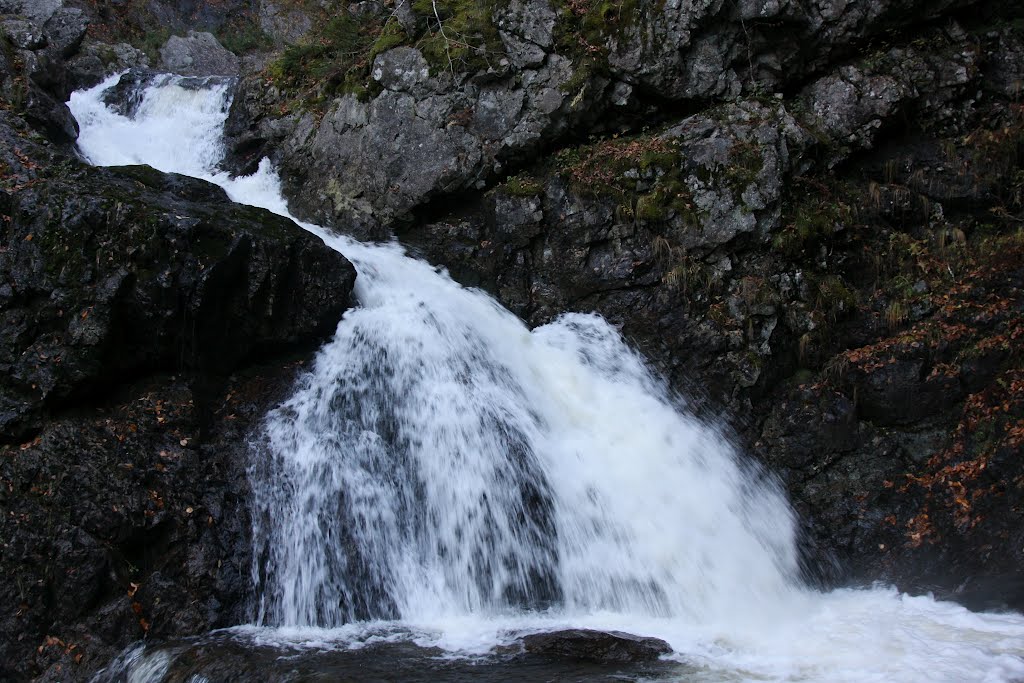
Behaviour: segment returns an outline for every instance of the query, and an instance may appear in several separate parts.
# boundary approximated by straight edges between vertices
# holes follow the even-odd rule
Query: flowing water
[[[818,592],[799,583],[792,511],[772,479],[741,460],[718,431],[694,419],[608,323],[594,315],[570,314],[532,331],[485,294],[459,286],[442,271],[406,255],[398,244],[364,244],[300,222],[356,264],[358,307],[348,312],[290,399],[269,414],[252,447],[254,582],[259,601],[253,624],[209,637],[220,643],[220,667],[240,648],[275,661],[304,651],[344,658],[372,645],[390,647],[391,675],[406,679],[460,678],[463,665],[490,681],[533,677],[497,655],[521,633],[569,627],[615,629],[663,638],[675,649],[674,666],[646,672],[648,678],[714,681],[1024,681],[1024,616],[972,613],[957,605],[883,589]],[[143,164],[216,182],[235,200],[289,216],[274,169],[265,161],[254,176],[234,179],[217,170],[229,87],[213,80],[205,88],[185,87],[173,76],[150,83],[131,119],[104,106],[101,96],[117,77],[72,97],[70,105],[81,126],[80,149],[95,165]],[[126,652],[118,666],[140,680],[162,681],[188,644]],[[424,661],[464,662],[423,678]],[[536,677],[587,679],[601,672],[546,672]],[[337,664],[305,661],[325,676]]]

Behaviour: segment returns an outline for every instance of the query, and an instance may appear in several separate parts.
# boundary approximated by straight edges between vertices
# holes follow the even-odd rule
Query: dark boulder
[[[350,301],[355,275],[351,263],[290,221],[263,210],[233,204],[218,186],[146,167],[91,168],[49,143],[19,116],[0,109],[0,368],[0,540],[0,679],[84,680],[131,642],[143,638],[193,635],[247,620],[251,544],[246,485],[248,442],[268,409],[283,399],[312,351],[330,335]]]
[[[672,652],[672,648],[665,641],[650,637],[643,637],[616,631],[601,631],[586,629],[570,629],[554,632],[531,634],[523,637],[522,642],[525,649],[528,653],[564,659],[604,663],[624,663],[650,661]]]
[[[76,53],[81,45],[86,33],[89,23],[88,17],[81,9],[69,7],[61,7],[52,14],[43,25],[43,29],[47,38],[48,47],[54,57],[61,59],[68,59]]]
[[[93,87],[112,74],[125,71],[132,68],[149,66],[149,58],[145,53],[126,43],[108,44],[86,38],[79,50],[66,64],[68,75],[68,87],[71,91]]]
[[[0,433],[6,441],[18,439],[35,430],[48,411],[101,394],[124,380],[157,371],[198,371],[223,375],[275,352],[313,343],[330,334],[348,303],[355,272],[343,258],[289,221],[263,210],[232,204],[220,188],[202,181],[161,173],[149,168],[93,169],[68,159],[53,158],[25,170],[25,183],[6,196],[8,220],[4,223],[0,269],[6,276],[0,310],[6,331],[0,356],[9,378],[0,389],[3,405]],[[30,147],[14,139],[3,154],[13,168]]]

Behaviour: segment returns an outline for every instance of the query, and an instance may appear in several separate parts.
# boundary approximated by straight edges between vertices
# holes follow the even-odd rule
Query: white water
[[[616,629],[667,639],[682,659],[701,667],[700,681],[1006,681],[1024,678],[1024,617],[972,613],[956,605],[884,590],[815,592],[798,584],[792,513],[774,485],[753,479],[718,432],[690,418],[609,325],[596,316],[570,315],[533,332],[482,293],[462,288],[437,269],[405,255],[398,245],[366,245],[302,224],[356,263],[358,308],[348,312],[291,399],[268,416],[264,438],[254,448],[256,579],[262,598],[254,638],[356,646],[388,629],[458,653],[484,653],[517,632],[568,626]],[[73,96],[70,105],[82,128],[79,148],[96,165],[141,163],[210,180],[224,187],[233,199],[288,215],[275,174],[266,162],[253,177],[233,180],[215,170],[228,97],[224,86],[199,91],[182,89],[172,79],[148,89],[134,120],[104,108],[99,96],[114,80]]]

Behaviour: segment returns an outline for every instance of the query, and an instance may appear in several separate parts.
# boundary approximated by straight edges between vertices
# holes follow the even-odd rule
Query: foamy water
[[[406,255],[398,244],[363,244],[299,222],[356,264],[358,308],[348,312],[289,401],[268,415],[264,431],[254,439],[250,476],[254,493],[255,584],[261,601],[253,624],[236,632],[254,641],[354,648],[390,637],[443,648],[454,655],[483,654],[524,632],[569,627],[615,629],[664,638],[706,681],[1007,681],[1024,678],[1024,617],[975,613],[956,605],[882,589],[817,593],[798,582],[793,513],[773,480],[752,473],[718,431],[694,419],[612,327],[595,315],[570,314],[532,332],[485,294],[459,286],[442,271]],[[230,93],[224,83],[202,90],[181,88],[171,77],[150,85],[134,119],[107,110],[99,97],[116,79],[72,96],[70,105],[81,126],[80,149],[96,165],[139,163],[216,182],[236,201],[288,215],[276,173],[265,160],[253,177],[233,179],[216,169]],[[130,666],[162,671],[142,651]]]

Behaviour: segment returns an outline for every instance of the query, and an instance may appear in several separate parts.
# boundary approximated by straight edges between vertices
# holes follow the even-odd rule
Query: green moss
[[[168,28],[162,27],[142,34],[131,41],[133,46],[145,53],[150,60],[151,63],[155,64],[159,62],[159,50],[173,34]]]
[[[569,178],[575,190],[583,194],[600,194],[609,192],[624,193],[636,184],[635,178],[626,178],[627,171],[646,171],[659,175],[677,173],[678,145],[675,140],[668,140],[652,135],[640,135],[628,137],[615,137],[574,148],[563,149],[556,156],[556,166],[561,173]]]
[[[401,25],[396,21],[390,21],[385,24],[377,38],[370,49],[368,57],[371,64],[378,55],[391,49],[407,43],[409,39]]]
[[[417,45],[435,73],[446,71],[457,73],[480,71],[490,68],[504,55],[503,43],[492,20],[495,3],[491,0],[436,0],[436,11],[433,0],[414,0],[412,7],[413,11],[424,17],[428,30],[418,41]]]
[[[564,94],[573,96],[577,96],[584,91],[584,90],[601,68],[596,60],[590,57],[585,57],[576,61],[576,64],[572,74],[568,80],[559,86],[559,90]]]
[[[657,169],[661,170],[672,169],[678,164],[678,145],[673,141],[667,148],[652,148],[647,150],[642,153],[639,159],[639,166],[641,170],[646,171],[653,169]]]
[[[515,176],[508,178],[501,187],[504,192],[512,196],[521,197],[531,197],[540,195],[543,191],[543,186],[537,179],[532,176],[524,174],[520,174]]]
[[[640,220],[650,223],[664,222],[678,215],[689,225],[699,224],[701,220],[700,212],[696,209],[691,191],[684,181],[679,155],[678,141],[648,134],[621,138],[615,137],[578,147],[560,150],[554,160],[554,171],[567,180],[575,193],[586,197],[601,198],[614,197],[619,199],[618,220]]]
[[[166,184],[166,176],[163,172],[159,171],[148,165],[129,165],[127,166],[121,166],[109,167],[110,171],[119,175],[125,176],[137,181],[150,188],[161,190],[165,188]]]
[[[657,192],[653,192],[640,196],[637,200],[636,204],[635,215],[638,219],[650,222],[664,221],[667,217],[667,212],[663,201]]]
[[[299,87],[322,79],[332,71],[337,71],[352,66],[350,56],[361,51],[361,35],[360,24],[346,11],[330,20],[313,36],[306,41],[288,46],[277,60],[270,65],[269,72],[272,78],[282,86]]]
[[[724,177],[735,192],[739,194],[745,191],[749,185],[756,183],[764,167],[764,159],[758,145],[752,141],[738,141],[731,147],[729,164],[724,170]]]
[[[270,49],[273,45],[272,39],[260,27],[252,15],[247,14],[242,17],[227,23],[217,33],[218,40],[225,48],[237,55],[243,55],[254,51]]]
[[[337,95],[354,94],[362,100],[380,93],[380,85],[371,78],[371,67],[376,56],[398,46],[409,45],[419,49],[435,74],[448,71],[458,73],[489,69],[503,54],[502,43],[492,20],[494,1],[438,0],[436,15],[431,0],[416,0],[411,7],[418,18],[416,35],[408,34],[393,15],[354,14],[344,9],[334,16],[326,17],[303,42],[287,47],[278,59],[268,66],[268,75],[289,97],[291,107],[315,108]]]
[[[98,57],[103,64],[108,67],[114,64],[118,61],[117,53],[109,46],[103,46],[98,52]]]
[[[642,195],[636,200],[636,217],[647,222],[661,222],[667,220],[673,215],[679,215],[687,225],[696,225],[700,223],[700,216],[694,205],[693,198],[688,188],[679,178],[678,173],[671,173],[658,178],[652,191]]]
[[[584,54],[603,55],[607,38],[620,36],[625,31],[638,23],[644,10],[639,0],[554,0],[553,4],[558,12],[558,21],[556,25],[556,39],[560,53],[572,57]],[[658,10],[663,6],[664,2],[657,2]]]

